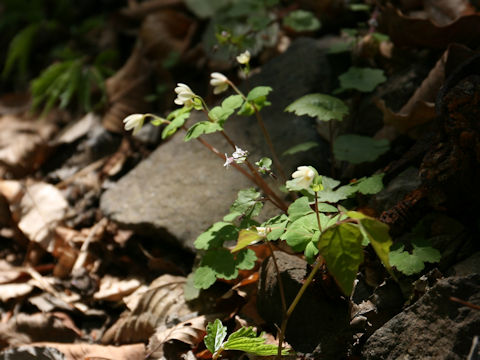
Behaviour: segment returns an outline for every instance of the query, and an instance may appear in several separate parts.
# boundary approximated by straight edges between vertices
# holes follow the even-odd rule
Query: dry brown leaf
[[[16,177],[23,176],[39,168],[47,157],[49,149],[48,150],[47,142],[56,131],[57,127],[52,122],[51,117],[40,120],[25,119],[11,115],[0,116],[0,126],[2,130],[0,134],[0,175],[3,177],[8,173]]]
[[[425,10],[428,15],[428,18],[432,20],[436,24],[442,26],[448,25],[448,24],[462,16],[474,13],[473,8],[470,4],[468,0],[425,0],[424,3]]]
[[[117,360],[144,360],[145,356],[145,344],[135,344],[120,346],[107,346],[83,343],[75,344],[69,344],[49,342],[40,342],[31,344],[32,346],[41,347],[49,347],[57,349],[64,354],[66,360],[82,360],[99,358]]]
[[[94,127],[94,124],[100,121],[98,115],[93,113],[89,113],[85,115],[85,116],[74,121],[69,122],[68,125],[61,130],[50,143],[51,146],[54,146],[62,144],[70,144],[84,136]]]
[[[459,18],[445,26],[440,26],[427,19],[423,19],[413,18],[405,15],[400,11],[389,5],[382,8],[382,12],[379,21],[380,25],[379,30],[389,36],[395,45],[400,46],[415,46],[433,48],[445,48],[451,43],[458,43],[466,45],[472,48],[477,48],[480,44],[480,38],[478,35],[480,32],[480,14],[467,15]]]
[[[178,324],[170,328],[162,326],[156,329],[155,334],[150,337],[148,346],[147,348],[148,352],[152,359],[160,359],[164,356],[163,351],[163,345],[169,341],[176,340],[191,346],[194,347],[198,345],[202,340],[206,332],[206,326],[209,322],[213,322],[219,316],[214,314],[212,315],[206,315],[198,316],[187,321]]]
[[[141,286],[140,280],[135,278],[127,279],[122,279],[108,275],[105,275],[101,280],[99,289],[93,296],[95,300],[114,301],[120,301],[126,296],[130,295],[137,289]]]
[[[0,259],[0,284],[4,284],[12,282],[18,279],[23,273],[19,268],[13,266],[8,262],[6,260]]]
[[[19,313],[8,322],[13,326],[15,331],[28,335],[32,341],[47,341],[53,339],[63,342],[72,342],[82,336],[82,333],[75,325],[71,319],[66,314],[55,312],[53,313],[39,313],[31,314]]]
[[[0,180],[0,193],[2,193],[11,205],[12,205],[18,202],[21,198],[23,194],[22,186],[21,182],[14,180]]]
[[[60,191],[55,187],[47,183],[35,183],[27,184],[25,188],[25,192],[20,202],[18,218],[19,218],[18,226],[27,237],[32,241],[36,242],[49,252],[53,251],[54,247],[54,229],[63,219],[68,208],[68,204]]]
[[[137,305],[132,312],[129,311],[124,313],[111,328],[109,328],[102,339],[103,344],[112,343],[131,343],[141,341],[147,341],[150,336],[154,333],[156,328],[173,321],[183,320],[192,314],[192,310],[187,306],[183,293],[183,287],[186,281],[185,277],[166,275],[162,275],[151,283],[148,291],[141,295]]]
[[[33,286],[27,283],[15,283],[13,284],[4,284],[0,285],[0,301],[5,302],[11,299],[19,298],[28,294],[33,290]]]

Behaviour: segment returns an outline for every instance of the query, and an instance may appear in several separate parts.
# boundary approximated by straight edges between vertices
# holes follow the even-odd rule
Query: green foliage
[[[339,187],[340,182],[336,180],[324,176],[322,181],[323,189],[322,191],[318,192],[318,201],[323,202],[336,203],[342,200],[344,200],[358,192],[365,194],[373,194],[377,193],[383,189],[383,184],[382,182],[383,174],[377,174],[370,177],[364,177],[355,182]]]
[[[183,126],[185,122],[189,117],[192,109],[187,107],[183,107],[178,109],[176,109],[167,116],[167,120],[171,122],[163,129],[161,137],[165,139],[173,135],[177,130]]]
[[[271,171],[272,161],[271,159],[267,157],[264,157],[259,160],[259,161],[255,163],[259,168],[258,171],[263,174],[265,174]]]
[[[273,89],[267,86],[259,86],[254,88],[249,92],[247,96],[247,100],[242,106],[238,112],[239,115],[250,116],[254,114],[255,110],[260,111],[263,107],[271,105],[271,103],[267,101],[267,96]]]
[[[277,354],[277,345],[265,344],[266,340],[261,333],[258,337],[252,327],[243,327],[231,334],[225,342],[224,341],[227,333],[227,329],[218,318],[214,322],[207,325],[207,333],[204,339],[204,342],[208,350],[213,354],[214,358],[218,357],[223,350],[235,350],[242,351],[259,356],[268,356]],[[290,352],[282,348],[282,355],[288,355]]]
[[[256,230],[244,229],[243,229],[239,232],[236,246],[230,251],[232,252],[236,252],[262,239],[262,235],[261,237]]]
[[[261,194],[253,188],[249,188],[247,189],[239,191],[236,199],[230,208],[230,213],[238,214],[239,215],[243,215],[249,218],[257,216],[260,212],[263,206],[263,203],[259,201]]]
[[[297,153],[307,151],[315,147],[319,146],[319,143],[317,142],[309,141],[311,142],[306,142],[299,144],[296,145],[283,152],[282,156],[288,155],[292,155]]]
[[[58,103],[60,108],[66,108],[71,102],[74,96],[77,95],[77,101],[81,109],[89,112],[92,108],[92,94],[95,88],[99,89],[103,95],[98,105],[106,101],[106,93],[103,76],[98,68],[94,66],[84,66],[82,60],[69,60],[53,64],[43,71],[38,78],[32,81],[31,88],[33,99],[33,109],[37,108],[43,104],[44,108],[44,113],[48,112],[52,107]]]
[[[289,13],[283,20],[283,24],[298,32],[309,31],[314,31],[318,30],[321,26],[320,22],[315,16],[312,12],[304,10],[296,10]]]
[[[287,225],[289,221],[288,217],[284,214],[282,214],[274,217],[265,222],[262,226],[267,227],[269,227],[271,231],[267,234],[267,240],[278,240],[284,232]]]
[[[432,263],[439,262],[441,258],[441,254],[437,249],[433,248],[428,240],[421,238],[417,238],[410,241],[413,248],[412,252],[404,251],[405,247],[403,244],[399,243],[393,245],[389,256],[390,264],[406,275],[409,276],[420,272],[424,269],[425,265],[424,263],[428,262]]]
[[[357,90],[363,92],[370,92],[374,90],[377,86],[386,81],[386,78],[383,71],[384,70],[368,68],[351,67],[347,72],[339,76],[340,88],[335,91],[337,93],[352,89]]]
[[[318,93],[316,94],[308,94],[298,99],[288,106],[284,111],[293,112],[298,116],[307,115],[317,118],[322,121],[336,120],[341,121],[344,116],[348,114],[348,108],[343,101],[333,96]]]
[[[190,127],[185,136],[184,139],[186,142],[191,140],[197,138],[202,135],[212,133],[223,130],[223,127],[217,122],[203,121],[201,121],[196,123],[191,127]]]
[[[362,234],[358,226],[350,223],[342,223],[337,226],[330,228],[323,232],[320,238],[318,246],[320,252],[325,260],[329,270],[334,277],[338,284],[345,294],[349,296],[352,292],[353,288],[353,283],[356,277],[359,265],[363,262]]]
[[[209,323],[206,328],[207,332],[204,341],[207,349],[213,354],[214,354],[220,349],[227,334],[227,329],[218,318],[213,323]]]
[[[356,164],[373,161],[390,149],[390,145],[388,140],[384,139],[377,140],[371,137],[352,134],[345,134],[337,137],[333,145],[333,152],[336,159],[350,162],[351,163]]]
[[[216,222],[206,231],[197,237],[194,244],[197,249],[206,250],[221,247],[225,241],[229,241],[237,239],[238,234],[238,228],[231,223],[227,222]]]
[[[232,95],[224,99],[221,106],[216,106],[209,112],[209,116],[212,121],[219,123],[223,128],[224,122],[228,119],[230,115],[232,115],[237,108],[241,107],[244,101],[240,95]]]
[[[2,75],[3,78],[7,78],[16,66],[19,74],[22,78],[26,77],[28,64],[34,39],[36,34],[41,27],[41,23],[34,23],[29,25],[19,32],[15,36],[10,43]]]

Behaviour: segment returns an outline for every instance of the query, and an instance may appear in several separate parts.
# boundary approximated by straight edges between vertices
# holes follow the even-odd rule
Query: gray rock
[[[347,348],[346,344],[349,340],[349,331],[350,313],[347,301],[334,294],[328,293],[319,284],[312,283],[307,289],[289,319],[286,331],[286,340],[297,352],[310,353],[313,358],[330,359],[341,359]],[[280,327],[282,319],[282,308],[279,287],[273,262],[270,257],[262,264],[258,289],[257,306],[259,314],[270,324],[275,324]],[[307,263],[298,257],[277,251],[275,253],[285,292],[287,307],[292,303],[308,274],[309,269]]]
[[[452,277],[441,280],[429,291],[413,305],[394,317],[372,335],[367,341],[364,347],[363,354],[367,360],[412,359],[446,359],[459,360],[467,357],[474,336],[480,333],[480,312],[450,300],[450,297],[455,297],[471,303],[478,304],[480,300],[480,274],[475,274],[464,277]]]
[[[183,142],[182,131],[160,147],[116,184],[105,192],[101,198],[101,209],[106,216],[124,227],[145,235],[156,235],[166,240],[177,240],[186,249],[193,250],[193,243],[198,235],[225,215],[240,190],[253,185],[234,169],[224,169],[222,161],[194,140],[187,143]],[[308,93],[331,90],[331,77],[325,53],[329,45],[312,39],[297,39],[287,51],[264,66],[261,73],[250,80],[250,86],[265,85],[271,86],[274,90],[269,96],[272,105],[261,112],[278,154],[295,145],[307,141],[321,141],[315,131],[312,119],[299,117],[283,111],[292,101]],[[252,164],[261,157],[270,155],[255,118],[231,118],[226,125],[226,131],[242,149],[249,151]],[[298,165],[315,165],[320,172],[327,168],[328,147],[322,142],[315,150],[283,158],[287,177]],[[206,140],[211,143],[222,153],[232,153],[232,149],[219,134],[205,135]],[[189,124],[204,118],[202,113],[194,112]]]
[[[452,269],[453,275],[460,276],[466,276],[472,274],[480,274],[480,252],[476,252],[466,259],[454,265]]]

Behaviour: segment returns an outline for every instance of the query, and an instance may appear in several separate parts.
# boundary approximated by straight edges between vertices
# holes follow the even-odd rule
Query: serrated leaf
[[[227,329],[218,318],[213,323],[209,323],[206,328],[207,333],[204,339],[204,342],[208,350],[213,354],[217,352],[222,346],[224,340],[227,334]]]
[[[295,154],[299,152],[303,152],[319,146],[319,143],[317,142],[309,141],[311,142],[307,142],[299,144],[298,144],[290,148],[282,153],[282,156]]]
[[[339,91],[342,91],[352,89],[357,90],[363,92],[370,92],[374,90],[378,85],[386,81],[383,70],[378,69],[366,68],[351,67],[347,72],[339,76],[340,86]]]
[[[238,238],[236,246],[231,250],[232,253],[240,250],[262,239],[262,235],[261,237],[256,230],[242,229],[238,234]]]
[[[238,230],[233,224],[226,222],[216,222],[206,231],[197,237],[194,244],[197,249],[201,249],[206,250],[222,246],[225,241],[229,241],[237,239],[238,234]]]
[[[394,244],[391,251],[389,255],[389,261],[391,265],[396,267],[398,271],[403,273],[408,276],[421,272],[424,268],[424,262],[414,255],[404,250],[404,245],[398,244]]]
[[[311,213],[313,213],[313,209],[310,206],[308,197],[304,196],[297,199],[289,206],[287,211],[290,221],[293,222],[299,218]]]
[[[244,101],[241,95],[232,95],[228,97],[222,102],[222,108],[226,110],[231,110],[232,112],[236,109],[242,106],[242,105]]]
[[[207,289],[212,285],[214,284],[217,278],[216,276],[216,272],[214,270],[207,266],[202,266],[198,268],[197,268],[194,273],[194,286],[199,289]]]
[[[250,90],[250,91],[247,96],[247,100],[250,101],[254,101],[259,98],[267,96],[273,89],[271,87],[267,86],[258,86]]]
[[[289,13],[283,20],[283,24],[289,27],[298,32],[307,31],[314,31],[319,29],[321,25],[320,21],[318,20],[312,12],[304,10],[296,10]]]
[[[255,261],[257,260],[257,257],[254,251],[250,249],[244,249],[239,252],[236,256],[235,263],[238,270],[248,270],[252,269],[255,265]]]
[[[370,195],[375,194],[379,192],[384,188],[382,180],[385,174],[381,172],[380,174],[376,174],[369,177],[364,177],[360,179],[355,183],[351,184],[355,191],[357,191],[365,195]]]
[[[189,111],[188,113],[184,113],[176,117],[163,129],[161,137],[164,139],[168,138],[168,137],[173,135],[178,129],[182,127],[190,115]]]
[[[281,214],[272,218],[265,222],[262,226],[267,226],[271,228],[271,233],[270,231],[267,235],[267,240],[278,240],[284,232],[289,220],[287,216],[285,214]]]
[[[284,237],[288,245],[292,247],[293,250],[297,252],[304,251],[307,245],[312,239],[315,231],[318,231],[318,224],[316,214],[313,213],[302,217],[291,223],[288,227],[285,233]]]
[[[370,137],[353,134],[344,134],[346,135],[341,135],[336,138],[333,145],[333,152],[336,160],[347,161],[353,164],[358,164],[364,162],[370,162],[376,160],[381,155],[387,152],[390,148],[390,142],[386,139],[382,139],[378,140]]]
[[[261,336],[257,336],[255,332],[251,327],[246,328],[242,327],[242,328],[231,334],[228,339],[223,345],[224,350],[237,350],[242,351],[260,356],[265,356],[276,355],[278,350],[277,345],[271,344],[265,344],[266,339]],[[287,355],[290,353],[286,350],[282,348],[282,355]]]
[[[213,108],[212,108],[208,114],[209,118],[214,122],[219,122],[222,126],[228,118],[233,112],[233,110],[229,109],[224,109],[223,107],[217,106]]]
[[[345,294],[349,296],[353,289],[353,283],[356,277],[359,265],[363,262],[362,234],[358,226],[348,223],[344,223],[330,228],[323,232],[320,238],[318,246],[321,254],[325,259],[329,271],[333,276]]]
[[[185,136],[184,141],[189,141],[189,140],[197,138],[202,135],[212,133],[223,130],[223,128],[219,123],[207,121],[201,121],[196,123],[188,130],[186,135]]]
[[[183,290],[184,290],[184,296],[186,301],[190,301],[198,298],[200,294],[200,289],[196,287],[195,288],[194,277],[194,273],[190,273],[187,277]]]
[[[200,267],[208,267],[213,270],[217,278],[229,280],[235,279],[238,275],[238,271],[236,267],[236,263],[233,254],[231,254],[229,250],[224,248],[217,249],[212,249],[207,251],[201,261]]]
[[[317,93],[315,94],[308,94],[298,99],[288,106],[284,111],[293,112],[298,116],[307,115],[317,118],[322,121],[338,120],[341,121],[345,115],[349,112],[347,107],[342,100],[332,96],[324,94]]]
[[[441,253],[437,249],[433,248],[431,244],[428,240],[421,238],[416,238],[411,241],[413,248],[412,254],[419,258],[421,261],[426,262],[435,263],[441,261]]]
[[[230,208],[230,212],[234,212],[243,214],[250,218],[258,215],[263,207],[263,203],[258,200],[261,194],[253,188],[247,188],[249,189],[240,190],[238,193],[237,198]]]

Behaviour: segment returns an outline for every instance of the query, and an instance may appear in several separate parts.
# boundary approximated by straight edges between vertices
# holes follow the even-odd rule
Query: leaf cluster
[[[207,325],[207,333],[204,339],[204,342],[207,348],[213,355],[214,359],[218,358],[221,353],[225,350],[237,350],[260,356],[268,356],[277,354],[277,345],[269,344],[265,343],[266,339],[263,337],[263,333],[257,336],[252,327],[243,327],[233,333],[225,340],[227,333],[227,329],[218,318],[214,322]],[[285,349],[282,349],[282,355],[288,355],[291,353]]]

